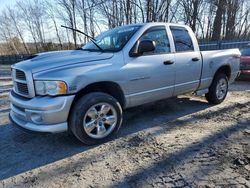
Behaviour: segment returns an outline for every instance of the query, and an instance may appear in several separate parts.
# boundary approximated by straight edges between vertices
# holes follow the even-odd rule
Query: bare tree
[[[58,12],[58,10],[50,3],[52,2],[46,1],[46,12],[49,19],[51,19],[52,22],[55,29],[57,38],[59,43],[60,49],[63,49],[61,35],[60,35],[57,21],[56,16],[56,12]]]
[[[44,1],[40,0],[29,0],[25,1],[18,1],[14,7],[9,7],[4,11],[0,12],[0,30],[1,50],[7,53],[33,53],[53,49],[69,49],[76,48],[80,42],[86,43],[89,39],[72,31],[61,28],[60,25],[66,25],[74,28],[83,29],[84,32],[93,37],[102,31],[106,29],[128,24],[148,22],[166,22],[183,23],[189,25],[200,39],[219,40],[223,38],[230,39],[236,37],[250,37],[250,9],[249,0],[48,0]]]
[[[187,24],[191,27],[194,32],[196,32],[197,22],[198,22],[200,18],[199,19],[201,8],[201,6],[203,2],[203,0],[182,0],[181,3],[183,9],[184,17],[183,19],[185,24]]]
[[[1,22],[0,26],[0,30],[1,38],[3,38],[6,42],[7,43],[10,50],[12,52],[16,54],[19,54],[19,51],[14,42],[13,38],[16,38],[15,33],[13,33],[13,27],[12,29],[11,19],[6,12],[7,11],[3,11],[3,13],[1,17],[0,18]]]
[[[77,2],[77,9],[79,13],[80,18],[82,19],[84,27],[84,31],[87,35],[88,33],[88,29],[87,16],[86,1],[84,0],[79,0],[81,1]],[[84,36],[84,43],[88,42],[86,41],[88,40],[86,36]]]
[[[24,38],[21,25],[20,24],[20,20],[18,15],[15,10],[10,8],[10,7],[7,8],[7,12],[9,16],[9,17],[11,20],[12,24],[15,29],[15,30],[18,35],[18,36],[21,40],[26,53],[29,54],[30,52],[28,48],[24,39]]]
[[[30,9],[31,4],[26,2],[20,1],[17,2],[17,7],[19,8],[23,23],[25,23],[27,27],[27,29],[30,33],[34,42],[36,50],[36,52],[39,52],[39,47],[38,45],[36,33],[33,22],[31,18]]]
[[[212,40],[219,40],[221,35],[222,25],[222,21],[223,15],[225,12],[225,2],[226,4],[225,0],[220,0],[216,2],[215,1],[217,8],[216,14],[213,26],[213,29]]]
[[[227,18],[226,25],[226,34],[225,38],[228,39],[229,39],[235,36],[235,28],[236,16],[238,12],[240,7],[239,4],[240,6],[240,1],[238,0],[227,0],[227,9],[226,14]]]
[[[77,25],[76,24],[76,0],[57,0],[58,5],[60,6],[62,10],[61,15],[63,20],[71,27],[75,29],[76,29]],[[77,36],[75,31],[72,31],[72,37],[73,37],[75,49],[77,46]]]

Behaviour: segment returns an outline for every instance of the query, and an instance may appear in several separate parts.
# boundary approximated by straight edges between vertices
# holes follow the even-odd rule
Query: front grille
[[[22,94],[27,95],[29,94],[28,89],[28,88],[27,84],[16,82],[18,92]]]
[[[13,69],[12,72],[13,70],[12,74],[14,87],[14,91],[18,94],[25,97],[29,97],[30,96],[29,94],[29,90],[27,78],[25,72],[21,70],[17,69]]]
[[[250,63],[244,63],[244,62],[240,64],[240,69],[243,70],[250,70]]]
[[[24,72],[19,70],[16,70],[16,79],[22,80],[26,80],[26,77]]]
[[[245,68],[245,64],[240,64],[240,68],[241,70]]]

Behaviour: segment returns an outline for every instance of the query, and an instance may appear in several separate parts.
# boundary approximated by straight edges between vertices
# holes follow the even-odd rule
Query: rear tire
[[[210,87],[209,86],[209,91],[205,96],[208,102],[212,104],[219,104],[223,102],[227,95],[228,91],[228,79],[226,75],[222,73],[218,73],[220,74],[216,74],[212,83]]]
[[[114,134],[118,132],[122,122],[122,109],[118,101],[113,97],[105,93],[99,92],[94,92],[86,95],[80,98],[74,105],[70,115],[69,122],[69,127],[76,138],[82,142],[88,145],[98,144],[103,143],[109,140]]]

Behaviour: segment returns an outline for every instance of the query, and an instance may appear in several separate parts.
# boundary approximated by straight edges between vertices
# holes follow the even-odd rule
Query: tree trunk
[[[225,0],[219,0],[219,2],[217,6],[217,9],[215,18],[213,26],[213,29],[212,40],[219,40],[221,35],[222,23],[222,19],[224,12],[224,10]]]

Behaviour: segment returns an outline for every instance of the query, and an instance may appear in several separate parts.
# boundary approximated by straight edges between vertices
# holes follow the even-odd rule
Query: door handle
[[[197,57],[194,58],[192,58],[192,61],[199,61],[201,59]]]
[[[163,64],[165,65],[169,65],[174,64],[174,61],[168,60],[166,61],[164,61]]]

